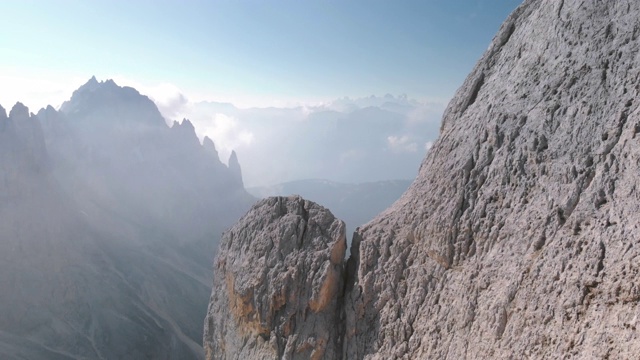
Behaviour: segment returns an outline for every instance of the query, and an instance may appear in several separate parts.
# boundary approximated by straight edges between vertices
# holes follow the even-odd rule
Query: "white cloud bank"
[[[400,153],[404,152],[411,153],[418,151],[418,146],[416,142],[411,141],[411,138],[407,135],[402,136],[391,136],[387,137],[388,146],[391,151]]]
[[[114,81],[122,86],[129,86],[150,97],[156,104],[168,123],[185,118],[191,120],[201,141],[206,135],[213,140],[224,163],[233,149],[237,152],[247,186],[268,185],[298,179],[323,178],[344,182],[361,182],[414,177],[423,158],[438,135],[441,115],[446,101],[420,101],[404,96],[372,96],[358,99],[342,98],[334,101],[318,102],[293,106],[250,107],[241,108],[226,102],[215,102],[213,98],[190,94],[170,83],[149,84],[137,82],[122,76],[114,76]],[[71,77],[63,74],[57,77],[46,76],[6,75],[12,72],[6,72],[1,77],[0,104],[9,109],[16,101],[21,101],[34,112],[49,104],[57,107],[70,97],[72,92],[90,77]],[[290,104],[295,102],[280,101]]]
[[[249,130],[241,128],[237,119],[228,115],[217,113],[212,116],[212,120],[208,122],[204,121],[199,121],[197,125],[197,130],[201,138],[207,136],[213,140],[220,155],[223,162],[229,157],[232,151],[236,149],[250,147],[254,141],[255,135]]]
[[[426,152],[438,135],[444,104],[432,103],[422,103],[404,98],[367,98],[363,101],[342,99],[338,102],[315,106],[304,106],[289,108],[256,108],[240,109],[230,104],[211,102],[190,103],[184,116],[190,119],[201,137],[206,135],[213,139],[223,159],[234,149],[238,154],[247,186],[261,186],[299,179],[324,178],[344,182],[361,182],[394,179],[410,179],[414,177]]]
[[[374,96],[358,99],[342,98],[331,102],[285,107],[280,106],[239,108],[229,103],[210,101],[192,101],[177,87],[170,84],[147,86],[120,79],[123,84],[134,87],[154,100],[169,123],[184,118],[191,120],[200,138],[207,136],[213,140],[223,162],[226,162],[233,149],[238,154],[247,186],[259,186],[306,178],[324,178],[345,182],[361,182],[414,177],[423,158],[438,135],[440,119],[446,103],[437,101],[423,102],[403,96],[386,95],[381,97]]]

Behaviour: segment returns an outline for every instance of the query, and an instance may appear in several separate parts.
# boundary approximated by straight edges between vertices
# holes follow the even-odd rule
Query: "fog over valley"
[[[293,180],[321,178],[350,183],[398,179],[411,179],[415,177],[419,164],[432,142],[437,138],[440,119],[444,107],[444,103],[422,103],[402,97],[387,96],[353,100],[341,99],[325,105],[288,108],[258,108],[240,109],[230,104],[204,102],[187,105],[185,111],[179,115],[190,119],[201,137],[208,136],[213,139],[220,154],[225,157],[234,149],[243,163],[245,183],[249,186],[265,186]]]

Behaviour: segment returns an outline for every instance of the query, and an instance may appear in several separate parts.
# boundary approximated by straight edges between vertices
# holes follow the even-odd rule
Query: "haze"
[[[57,108],[78,87],[94,74],[99,79],[113,79],[120,85],[132,86],[153,99],[169,122],[187,117],[192,120],[200,137],[207,135],[213,138],[224,160],[235,147],[245,168],[246,184],[268,185],[278,182],[329,175],[323,165],[307,172],[310,163],[335,162],[363,152],[402,152],[406,155],[393,172],[386,175],[374,172],[359,177],[347,171],[337,171],[335,180],[348,181],[378,180],[388,178],[412,178],[429,142],[437,136],[439,118],[447,101],[486,46],[504,18],[519,2],[514,0],[503,1],[455,1],[361,2],[234,1],[148,2],[109,1],[85,3],[73,1],[26,2],[10,1],[0,5],[3,15],[0,31],[6,35],[0,54],[0,100],[5,107],[19,100],[34,110],[50,104]],[[374,147],[341,148],[338,154],[320,153],[316,150],[287,148],[280,138],[296,144],[314,126],[290,125],[317,117],[349,118],[354,110],[370,106],[379,107],[386,101],[335,101],[342,98],[361,99],[373,95],[383,99],[386,94],[409,99],[413,108],[382,117],[396,125],[387,130],[360,131],[353,143],[370,136],[377,139]],[[259,107],[292,108],[279,113],[274,109],[237,112],[209,106],[203,102],[224,102],[243,109]],[[266,174],[260,154],[290,155]],[[318,146],[324,148],[330,145],[321,135]],[[341,112],[328,115],[326,109]]]
[[[0,54],[0,314],[0,359],[204,359],[203,324],[212,290],[214,260],[222,235],[262,197],[297,194],[326,207],[346,223],[347,237],[340,241],[350,243],[351,231],[367,223],[395,202],[411,185],[427,153],[438,137],[442,115],[451,97],[517,1],[287,1],[38,1],[8,1],[0,3],[2,43]],[[309,214],[293,214],[296,231],[308,227]]]

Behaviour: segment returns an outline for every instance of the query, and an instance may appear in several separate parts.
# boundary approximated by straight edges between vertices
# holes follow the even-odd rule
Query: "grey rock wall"
[[[637,330],[640,313],[640,230],[640,182],[640,101],[639,2],[627,0],[605,1],[527,0],[509,17],[445,111],[441,135],[422,164],[417,179],[398,202],[369,223],[356,230],[346,271],[341,320],[335,323],[334,333],[343,336],[341,354],[331,354],[332,358],[354,359],[635,358],[640,352],[640,341]],[[241,284],[236,281],[231,294],[251,294],[248,289],[266,290],[248,281],[265,267],[258,260],[264,250],[249,254],[253,228],[266,222],[279,212],[269,211],[254,219],[253,225],[241,223],[227,237],[218,266],[209,318],[209,337],[217,333],[218,320],[217,315],[241,319],[228,304],[216,299],[225,274],[250,274]],[[206,345],[210,358],[216,358],[219,348],[219,342]],[[296,335],[269,332],[276,342]],[[274,302],[260,300],[252,306],[267,306]],[[236,256],[249,262],[228,264]],[[276,346],[269,356],[283,357]],[[259,358],[258,353],[241,352],[248,357]],[[242,341],[258,341],[255,336],[245,336]],[[282,259],[269,266],[284,266]],[[308,292],[308,284],[297,289]]]
[[[398,203],[358,231],[360,257],[352,292],[348,293],[346,358],[402,358],[634,358],[640,351],[640,343],[637,332],[640,294],[638,232],[640,199],[638,191],[640,111],[639,2],[632,1],[548,1],[526,1],[508,18],[445,112],[441,136],[422,164],[418,178]]]
[[[338,327],[343,286],[343,265],[346,248],[345,225],[325,208],[296,196],[268,198],[257,203],[240,221],[223,235],[220,250],[215,262],[214,287],[205,324],[204,347],[208,359],[336,359],[341,352],[340,333]]]

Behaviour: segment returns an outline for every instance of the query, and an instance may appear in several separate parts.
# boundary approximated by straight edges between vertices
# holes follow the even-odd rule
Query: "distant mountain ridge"
[[[214,139],[220,150],[226,157],[233,149],[240,156],[246,169],[245,184],[252,187],[285,182],[290,179],[329,178],[338,182],[352,183],[416,178],[416,170],[429,147],[437,136],[444,104],[440,102],[421,102],[402,97],[385,96],[359,99],[342,98],[328,104],[279,108],[240,108],[226,103],[204,102],[193,103],[183,109],[185,116],[190,118],[201,135],[208,135]]]
[[[0,321],[0,357],[4,359],[140,359],[202,359],[202,324],[210,291],[212,258],[222,230],[240,216],[256,200],[244,190],[239,162],[236,156],[231,170],[219,160],[214,144],[209,138],[200,144],[192,124],[187,120],[168,126],[151,100],[131,88],[121,87],[111,80],[100,82],[93,78],[77,90],[58,112],[50,106],[33,115],[21,104],[16,104],[8,115],[0,108],[0,231],[3,237],[0,247],[0,313],[5,314]]]

